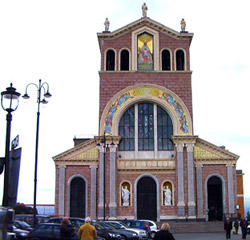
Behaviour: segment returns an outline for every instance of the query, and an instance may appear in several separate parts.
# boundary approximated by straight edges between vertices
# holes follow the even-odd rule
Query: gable
[[[78,145],[73,148],[58,155],[52,158],[57,166],[60,165],[60,166],[65,165],[96,165],[98,161],[98,151],[96,148],[96,143],[94,139],[92,139]]]
[[[110,32],[98,33],[99,46],[101,50],[102,43],[102,39],[109,40],[113,40],[127,34],[142,28],[147,28],[153,30],[151,31],[156,31],[171,37],[172,38],[179,40],[188,40],[190,45],[192,40],[193,34],[194,33],[183,32],[179,32],[172,29],[163,25],[163,24],[157,22],[149,18],[142,18],[129,24],[112,32]]]
[[[207,164],[236,164],[237,160],[238,160],[239,156],[227,150],[223,147],[220,147],[206,141],[202,139],[198,138],[195,144],[194,149],[194,159],[196,163]]]

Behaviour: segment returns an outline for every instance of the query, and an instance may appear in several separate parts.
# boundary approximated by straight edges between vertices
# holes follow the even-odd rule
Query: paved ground
[[[173,235],[176,240],[225,240],[226,238],[226,237],[225,233],[185,233],[175,234],[177,233],[173,234]],[[241,240],[242,238],[241,234],[235,235],[237,234],[232,234],[231,236],[231,240]],[[246,238],[246,239],[250,239],[250,237],[248,234]]]

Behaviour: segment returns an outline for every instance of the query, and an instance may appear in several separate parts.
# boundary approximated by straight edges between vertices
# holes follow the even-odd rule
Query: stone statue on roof
[[[142,13],[143,17],[147,17],[147,11],[148,9],[146,4],[145,2],[142,6]]]
[[[109,27],[110,23],[107,17],[104,23],[105,27],[105,31],[109,31]]]
[[[181,31],[184,32],[186,31],[186,23],[184,19],[184,17],[181,21]]]

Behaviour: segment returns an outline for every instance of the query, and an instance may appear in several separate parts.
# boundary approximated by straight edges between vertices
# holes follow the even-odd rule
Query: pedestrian
[[[69,218],[64,216],[63,221],[60,227],[60,236],[61,240],[70,240],[72,237],[73,233],[75,230],[75,228],[71,225],[69,223]]]
[[[85,224],[84,224],[79,228],[78,233],[78,237],[82,240],[94,240],[95,237],[97,237],[97,233],[95,228],[92,224],[91,226],[91,221],[90,217],[86,217],[85,222]]]
[[[160,231],[156,232],[155,236],[154,236],[153,240],[175,240],[175,239],[171,233],[170,232],[170,227],[168,223],[163,223],[161,226],[161,227]]]
[[[238,234],[239,222],[237,218],[234,223],[235,233]]]
[[[224,223],[224,229],[226,232],[226,239],[231,239],[231,235],[232,225],[232,221],[228,218],[230,217],[227,217]]]
[[[246,239],[246,235],[247,231],[246,233],[247,227],[247,223],[245,219],[243,217],[240,222],[241,232],[242,230],[242,239]]]

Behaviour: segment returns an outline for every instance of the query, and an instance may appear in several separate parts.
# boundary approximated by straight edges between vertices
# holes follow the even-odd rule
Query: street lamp
[[[36,83],[31,83],[26,86],[25,93],[22,97],[25,99],[29,99],[30,98],[28,94],[27,93],[28,87],[32,85],[36,86],[37,90],[37,101],[38,105],[37,116],[36,137],[35,156],[35,160],[34,179],[34,195],[33,214],[33,226],[37,225],[36,224],[36,203],[37,183],[37,174],[38,154],[38,145],[39,133],[39,129],[40,109],[40,103],[45,104],[49,103],[48,102],[46,99],[50,98],[52,96],[49,92],[49,85],[47,82],[41,83],[41,80],[39,80],[39,85],[35,84]],[[43,90],[43,97],[44,97],[41,101],[41,93]]]
[[[15,111],[17,108],[19,103],[19,99],[20,93],[16,92],[14,87],[12,87],[12,83],[11,82],[10,87],[6,88],[6,91],[1,92],[1,105],[3,109],[3,110],[7,111],[6,120],[7,120],[6,135],[6,141],[5,158],[4,163],[5,167],[4,172],[4,186],[3,201],[2,205],[6,207],[10,206],[9,205],[9,200],[8,196],[9,188],[8,190],[9,184],[9,158],[10,138],[11,126],[12,116],[11,112]]]

